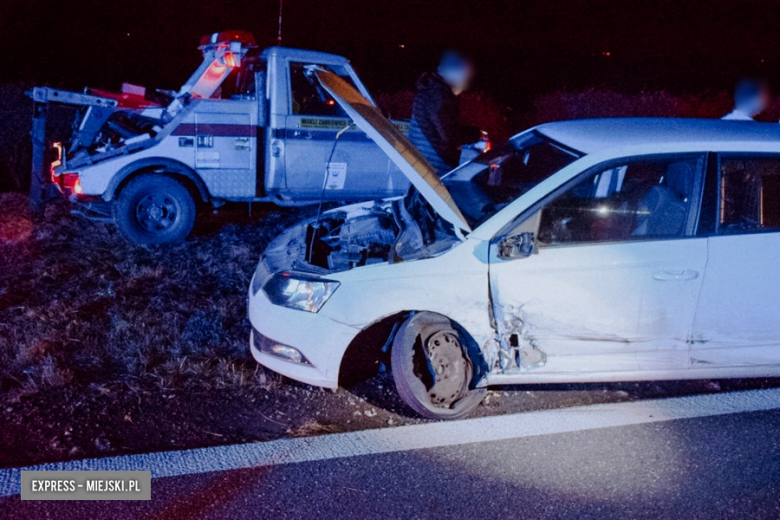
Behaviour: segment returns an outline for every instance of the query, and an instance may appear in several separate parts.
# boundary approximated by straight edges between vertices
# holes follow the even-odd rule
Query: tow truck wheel
[[[393,379],[397,390],[403,401],[416,412],[429,419],[455,419],[465,417],[479,405],[485,394],[485,389],[472,388],[474,376],[474,367],[465,347],[463,335],[448,318],[437,314],[424,312],[413,315],[399,328],[393,343],[391,357]]]
[[[176,242],[184,240],[190,232],[194,224],[196,213],[196,208],[193,198],[185,186],[173,178],[157,174],[143,174],[131,180],[120,193],[114,207],[114,218],[121,232],[130,242],[140,245],[149,245]]]

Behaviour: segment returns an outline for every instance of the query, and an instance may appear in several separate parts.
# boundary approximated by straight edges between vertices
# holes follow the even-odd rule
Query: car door
[[[780,155],[723,154],[719,159],[718,167],[709,169],[706,196],[709,219],[703,219],[700,228],[701,235],[708,235],[709,256],[695,322],[691,356],[691,368],[731,367],[780,363],[780,278],[776,275],[780,254]]]
[[[340,200],[381,198],[402,194],[408,186],[408,181],[382,150],[361,130],[355,126],[343,110],[307,72],[305,63],[291,62],[289,68],[291,106],[285,125],[285,141],[287,188],[296,196],[315,199]],[[335,65],[333,71],[352,82],[346,72],[341,73]]]
[[[490,272],[491,296],[502,346],[517,353],[547,362],[537,370],[560,372],[652,371],[687,368],[689,339],[707,256],[707,239],[693,236],[704,156],[678,155],[633,158],[603,165],[589,171],[547,198],[491,243]],[[506,253],[506,243],[524,232],[535,234],[535,254],[517,257]]]

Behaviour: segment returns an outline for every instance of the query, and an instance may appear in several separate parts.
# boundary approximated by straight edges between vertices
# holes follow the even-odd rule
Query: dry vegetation
[[[26,198],[19,194],[0,194],[0,390],[9,394],[31,393],[40,387],[119,380],[153,380],[165,387],[184,387],[195,384],[216,388],[239,385],[268,385],[266,374],[247,356],[248,324],[245,305],[246,291],[258,256],[270,238],[301,216],[280,210],[266,210],[249,220],[245,205],[235,209],[225,226],[218,216],[209,216],[189,242],[169,247],[139,248],[125,243],[112,226],[80,220],[68,214],[68,205],[62,200],[48,207],[45,221],[33,224],[26,206]]]
[[[417,421],[397,413],[403,407],[392,393],[387,374],[348,391],[331,392],[287,381],[259,366],[248,353],[247,289],[259,255],[271,238],[313,210],[288,210],[256,205],[250,218],[246,205],[226,206],[218,216],[205,212],[186,244],[147,248],[130,246],[111,225],[89,222],[70,215],[68,202],[59,199],[48,206],[44,221],[34,222],[29,216],[26,196],[15,192],[0,195],[0,467],[21,466],[67,459],[267,440],[287,436],[302,436]]]

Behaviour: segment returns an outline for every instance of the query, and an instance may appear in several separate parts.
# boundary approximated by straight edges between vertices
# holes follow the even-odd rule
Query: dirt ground
[[[273,236],[311,211],[255,206],[250,216],[246,205],[228,206],[217,214],[205,214],[190,239],[185,244],[143,249],[126,244],[113,226],[72,218],[67,202],[57,201],[48,208],[45,221],[33,222],[26,210],[26,198],[17,194],[0,194],[0,468],[72,459],[268,440],[288,436],[302,436],[422,422],[396,397],[390,374],[382,373],[351,388],[329,391],[293,382],[260,368],[247,353],[248,326],[245,307],[246,291],[259,254]],[[475,416],[588,404],[780,385],[780,380],[752,380],[505,387],[490,390]]]

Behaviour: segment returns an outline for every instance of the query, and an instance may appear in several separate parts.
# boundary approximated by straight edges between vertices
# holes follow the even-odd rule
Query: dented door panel
[[[546,357],[544,366],[528,366],[529,370],[556,372],[595,372],[680,369],[688,366],[688,342],[707,255],[706,238],[598,244],[544,248],[527,258],[506,261],[498,258],[495,244],[491,249],[490,275],[491,294],[499,337],[502,341],[531,345]],[[667,280],[658,274],[687,272],[685,280]]]

